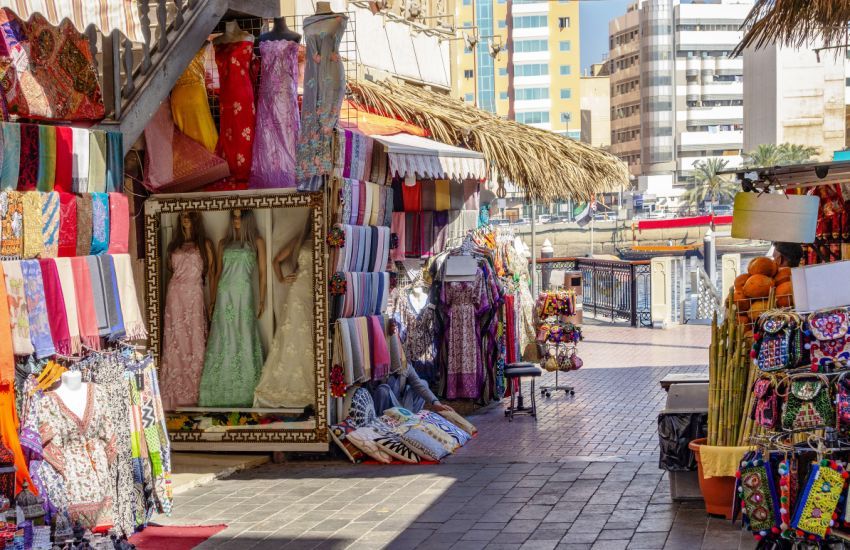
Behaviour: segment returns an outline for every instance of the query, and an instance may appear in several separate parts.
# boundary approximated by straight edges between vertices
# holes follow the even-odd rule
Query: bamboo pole
[[[718,417],[717,413],[718,405],[717,393],[718,381],[718,340],[719,330],[716,312],[713,317],[711,328],[712,336],[709,351],[709,399],[708,422],[708,445],[716,445],[717,435],[717,427]]]

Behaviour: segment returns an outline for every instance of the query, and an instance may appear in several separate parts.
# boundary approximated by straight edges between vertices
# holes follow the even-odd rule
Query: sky
[[[625,13],[627,6],[634,0],[580,0],[580,48],[582,73],[594,63],[601,61],[608,52],[608,24],[609,20]]]

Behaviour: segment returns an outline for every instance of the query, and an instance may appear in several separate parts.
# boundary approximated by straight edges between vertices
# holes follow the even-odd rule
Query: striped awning
[[[4,4],[20,18],[26,20],[36,13],[40,14],[51,23],[58,26],[61,21],[68,18],[78,31],[83,32],[92,24],[102,33],[107,35],[115,28],[133,42],[144,42],[139,17],[139,7],[136,0],[7,0]]]
[[[389,159],[390,172],[402,176],[410,174],[430,178],[483,179],[487,178],[487,167],[482,153],[450,145],[426,138],[404,133],[386,136],[376,135],[371,137],[386,146]]]

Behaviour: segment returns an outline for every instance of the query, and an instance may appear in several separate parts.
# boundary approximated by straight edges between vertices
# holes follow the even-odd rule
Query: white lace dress
[[[256,387],[253,406],[265,408],[303,408],[308,405],[315,405],[314,333],[313,326],[313,273],[312,240],[306,238],[299,252],[296,277],[289,290],[281,318],[278,322],[273,343],[263,368],[260,380]]]

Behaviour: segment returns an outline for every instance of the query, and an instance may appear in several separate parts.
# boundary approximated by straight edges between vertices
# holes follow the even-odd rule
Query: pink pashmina
[[[71,261],[77,304],[77,316],[80,329],[80,337],[83,344],[95,350],[100,349],[100,340],[97,317],[94,304],[94,299],[91,287],[91,280],[87,261],[85,257],[72,257]]]
[[[377,380],[386,377],[389,373],[390,357],[385,334],[383,318],[379,316],[368,316],[367,320],[369,324],[369,342],[371,350],[372,368],[372,379]]]
[[[110,254],[125,254],[129,253],[129,205],[127,196],[122,193],[113,192],[109,194],[109,209],[110,213],[109,220],[110,226],[108,252]]]

